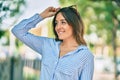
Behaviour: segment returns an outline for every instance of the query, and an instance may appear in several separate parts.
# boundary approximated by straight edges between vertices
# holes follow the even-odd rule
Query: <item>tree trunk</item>
[[[117,80],[117,65],[116,60],[117,56],[116,51],[116,33],[114,29],[113,30],[112,35],[113,33],[112,44],[113,49],[114,61],[114,68],[115,74],[114,72],[115,76],[114,74],[115,80]]]
[[[115,80],[118,80],[117,77],[118,76],[117,71],[117,62],[116,58],[117,60],[117,55],[116,51],[117,47],[116,40],[116,34],[119,23],[119,19],[118,21],[117,18],[114,13],[114,10],[112,13],[114,26],[112,32],[112,37],[113,35],[112,40],[112,44],[114,56],[114,66],[115,76],[114,74]]]

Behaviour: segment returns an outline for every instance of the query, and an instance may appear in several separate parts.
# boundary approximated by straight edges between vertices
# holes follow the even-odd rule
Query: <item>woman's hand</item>
[[[42,18],[45,18],[54,16],[55,14],[60,8],[49,7],[43,11],[40,15]]]

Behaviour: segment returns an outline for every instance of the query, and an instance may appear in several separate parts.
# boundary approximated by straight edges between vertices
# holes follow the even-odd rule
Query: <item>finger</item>
[[[58,7],[60,8],[56,8],[56,11],[58,11],[62,8]]]
[[[50,10],[51,12],[55,12],[59,10],[61,8],[57,8],[51,7]]]
[[[54,7],[50,7],[49,11],[54,12],[55,10],[55,8]]]

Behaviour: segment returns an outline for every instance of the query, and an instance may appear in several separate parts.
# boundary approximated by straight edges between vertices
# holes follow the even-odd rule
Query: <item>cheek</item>
[[[54,31],[58,36],[57,31],[57,27],[55,27],[54,30]]]
[[[73,31],[71,30],[68,32],[72,35],[73,35]]]
[[[57,29],[57,28],[55,27],[54,29],[56,33]]]
[[[73,34],[73,30],[72,27],[68,26],[70,27],[68,29],[69,33]]]

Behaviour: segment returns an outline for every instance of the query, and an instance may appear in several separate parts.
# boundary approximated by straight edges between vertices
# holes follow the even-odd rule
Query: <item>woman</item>
[[[84,29],[83,23],[79,14],[76,9],[75,9],[70,6],[71,7],[66,7],[59,9],[60,8],[49,7],[46,9],[40,14],[36,14],[30,18],[28,19],[23,20],[17,25],[12,29],[13,34],[20,40],[28,46],[42,55],[41,68],[41,73],[40,80],[92,80],[94,68],[94,58],[92,54],[89,50],[86,45],[86,43],[83,37]],[[36,36],[28,32],[31,28],[35,27],[37,23],[44,19],[53,16],[54,16],[53,21],[53,30],[56,36],[56,39],[49,38],[45,37]]]

